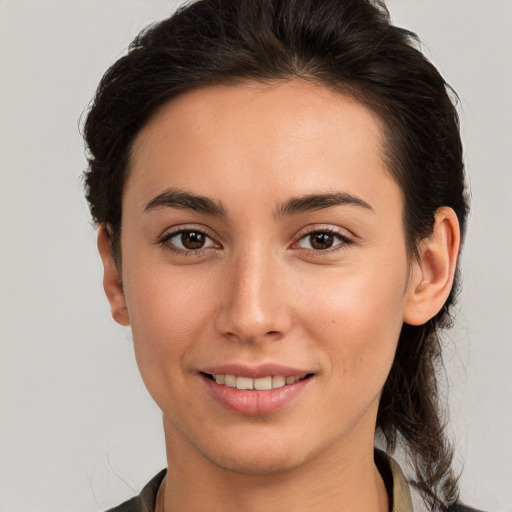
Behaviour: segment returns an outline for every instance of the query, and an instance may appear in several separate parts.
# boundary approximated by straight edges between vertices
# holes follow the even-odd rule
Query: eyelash
[[[220,247],[220,244],[216,243],[213,238],[204,229],[186,228],[181,228],[164,235],[157,240],[157,244],[163,245],[169,252],[186,256],[200,256],[207,252]],[[321,229],[315,229],[302,233],[296,242],[292,244],[291,248],[295,248],[302,241],[316,234],[329,235],[335,237],[339,242],[335,245],[325,249],[303,248],[301,249],[312,255],[323,255],[332,253],[346,248],[346,246],[353,244],[354,240],[334,229],[330,228],[323,228]],[[184,249],[177,247],[169,241],[175,237],[186,233],[195,233],[202,235],[213,243],[213,245],[196,249]],[[297,247],[297,250],[302,248]]]
[[[203,254],[219,247],[221,245],[216,243],[210,235],[203,229],[199,229],[191,227],[189,228],[182,228],[165,234],[157,240],[157,244],[164,246],[166,250],[170,251],[172,253],[187,256],[201,256]],[[196,233],[203,236],[214,244],[212,246],[197,248],[199,249],[184,249],[177,247],[170,242],[174,237],[185,234],[186,233]]]
[[[292,247],[297,246],[302,241],[314,235],[320,234],[325,235],[325,234],[330,235],[337,239],[338,243],[326,249],[302,248],[303,250],[312,255],[320,255],[331,254],[340,250],[344,250],[350,245],[354,243],[353,239],[335,229],[329,228],[319,228],[302,233],[296,243],[295,241]]]

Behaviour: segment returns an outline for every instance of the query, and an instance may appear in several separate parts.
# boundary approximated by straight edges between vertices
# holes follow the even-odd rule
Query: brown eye
[[[181,243],[184,248],[192,250],[199,249],[203,247],[206,241],[206,237],[203,233],[195,231],[187,231],[181,233]]]
[[[333,246],[335,240],[335,236],[330,233],[324,233],[320,232],[318,233],[314,233],[309,235],[309,239],[311,247],[316,250],[323,250],[328,249]]]
[[[305,234],[299,241],[297,245],[301,248],[320,252],[343,247],[353,243],[351,239],[343,235],[343,234],[328,230],[323,231],[316,231]]]
[[[160,243],[164,244],[170,249],[180,252],[185,253],[189,251],[191,252],[209,248],[216,247],[217,245],[210,237],[201,231],[191,229],[189,230],[179,230],[164,236],[160,241]]]

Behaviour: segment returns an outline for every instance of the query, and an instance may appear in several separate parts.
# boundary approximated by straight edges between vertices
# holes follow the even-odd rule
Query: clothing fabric
[[[108,512],[155,512],[156,501],[158,490],[166,474],[166,469],[164,469],[149,481],[142,490],[139,495],[107,511]]]
[[[415,486],[409,484],[398,463],[391,457],[383,452],[376,451],[375,458],[377,466],[385,482],[389,496],[391,500],[391,512],[433,512],[428,509],[423,500],[420,493]],[[139,495],[106,512],[155,512],[156,501],[158,490],[166,474],[165,468],[159,473],[144,487]],[[481,512],[474,509],[461,505],[455,505],[445,512]]]

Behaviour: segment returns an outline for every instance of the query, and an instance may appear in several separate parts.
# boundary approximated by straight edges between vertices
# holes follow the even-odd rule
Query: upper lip
[[[222,364],[209,367],[202,369],[201,372],[213,375],[231,375],[256,379],[269,376],[282,376],[286,377],[297,376],[304,376],[313,373],[311,370],[307,370],[271,363],[266,363],[258,365],[230,364]]]

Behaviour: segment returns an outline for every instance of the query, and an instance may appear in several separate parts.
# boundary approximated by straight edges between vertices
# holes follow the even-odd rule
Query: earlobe
[[[418,249],[418,256],[412,265],[407,294],[407,299],[404,314],[404,322],[411,325],[420,325],[425,323],[433,317],[441,310],[451,291],[456,270],[460,244],[460,229],[457,217],[453,209],[446,207],[437,209],[433,231],[429,236],[420,242]]]
[[[111,313],[114,320],[121,325],[126,326],[130,324],[127,306],[126,305],[122,283],[115,259],[112,253],[110,236],[106,227],[103,225],[98,228],[97,246],[103,263],[104,270],[103,287],[111,308]]]

